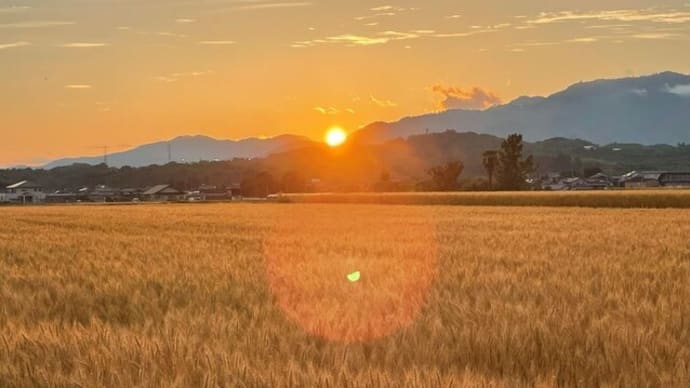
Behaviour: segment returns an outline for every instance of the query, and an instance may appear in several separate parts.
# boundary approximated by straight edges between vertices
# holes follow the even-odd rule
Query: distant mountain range
[[[484,110],[450,110],[438,113],[406,118],[392,123],[376,122],[355,133],[357,140],[368,143],[379,143],[386,140],[429,132],[440,132],[451,129],[461,132],[470,131],[504,137],[511,133],[520,132],[528,141],[537,141],[557,137],[586,139],[598,144],[618,142],[648,144],[676,144],[680,142],[690,142],[690,76],[671,72],[666,72],[648,76],[578,83],[547,97],[520,97],[509,103]]]
[[[503,139],[492,135],[447,131],[425,135],[417,135],[376,144],[349,142],[336,149],[314,142],[302,147],[275,153],[263,158],[192,164],[176,163],[138,168],[120,169],[99,165],[77,164],[49,169],[14,169],[0,170],[0,188],[24,180],[38,183],[49,189],[74,189],[104,184],[113,187],[149,187],[156,184],[169,183],[185,189],[192,189],[202,184],[219,185],[236,184],[261,172],[268,172],[276,181],[282,181],[288,174],[297,174],[306,179],[319,179],[326,188],[360,190],[378,182],[385,173],[394,181],[410,186],[428,179],[427,169],[454,160],[464,162],[463,180],[487,176],[482,161],[482,152],[499,149]],[[657,170],[690,171],[690,146],[615,144],[600,146],[578,139],[553,138],[542,141],[525,143],[524,153],[534,155],[538,173],[559,173],[585,175],[593,169],[602,169],[606,174],[618,175],[634,170]]]
[[[291,135],[283,135],[266,139],[252,138],[241,140],[219,140],[204,136],[182,136],[168,141],[164,141],[143,145],[130,150],[107,155],[108,165],[112,167],[121,167],[125,166],[138,167],[150,165],[161,165],[166,164],[170,161],[183,162],[191,162],[221,160],[226,160],[234,158],[255,158],[264,157],[274,153],[307,146],[313,143],[309,138]],[[104,163],[104,156],[84,157],[60,159],[44,165],[43,168],[48,169],[75,164],[88,164],[92,165]]]
[[[625,143],[638,143],[644,145],[690,143],[690,76],[671,72],[665,72],[648,76],[578,83],[547,97],[520,97],[509,103],[484,110],[450,110],[438,113],[406,118],[393,123],[377,122],[369,125],[351,135],[351,142],[366,144],[380,144],[389,140],[427,133],[436,133],[448,130],[492,135],[502,137],[515,132],[522,133],[526,140],[533,142],[554,138],[586,139],[594,144]],[[170,161],[185,162],[224,160],[235,158],[258,158],[277,153],[304,148],[314,144],[312,140],[302,136],[284,135],[268,139],[218,140],[204,136],[185,136],[165,141],[140,146],[130,150],[108,155],[108,165],[114,167],[130,166],[135,167],[166,164]],[[48,169],[79,163],[95,165],[103,162],[103,156],[59,159],[41,167]]]

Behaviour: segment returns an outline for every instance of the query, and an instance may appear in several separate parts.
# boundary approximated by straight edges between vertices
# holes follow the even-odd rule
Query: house
[[[659,185],[666,187],[690,187],[690,172],[664,172],[659,177]]]
[[[98,202],[102,203],[109,202],[114,202],[118,201],[119,195],[119,190],[108,187],[104,185],[98,185],[92,190],[86,192],[86,197],[89,202]]]
[[[542,189],[547,190],[574,190],[578,191],[589,190],[602,190],[607,189],[613,186],[613,182],[610,177],[602,173],[598,173],[587,178],[582,178],[576,177],[556,179],[549,177],[542,182]]]
[[[210,185],[202,185],[198,190],[200,200],[205,201],[216,201],[231,200],[232,196],[227,189],[223,187],[219,187]]]
[[[185,194],[181,191],[176,189],[170,185],[165,184],[154,186],[143,192],[142,196],[145,201],[175,201],[184,200]]]
[[[660,187],[660,176],[665,172],[659,171],[633,171],[628,173],[621,176],[619,183],[622,187],[629,188],[641,188]]]
[[[45,199],[46,203],[74,203],[79,202],[79,196],[76,192],[61,191],[57,191],[52,193],[47,194]]]
[[[29,181],[22,181],[6,187],[6,191],[2,196],[1,201],[18,204],[33,204],[45,202],[46,196],[42,186]]]

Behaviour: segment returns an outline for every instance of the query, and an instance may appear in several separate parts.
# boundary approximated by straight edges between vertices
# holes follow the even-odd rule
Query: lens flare
[[[347,279],[352,283],[358,282],[360,280],[361,274],[358,270],[347,275]]]
[[[276,302],[289,319],[311,334],[338,343],[351,343],[366,342],[390,335],[411,325],[421,312],[436,274],[438,250],[433,217],[421,209],[409,209],[419,221],[413,224],[397,222],[395,215],[387,214],[377,217],[353,214],[338,217],[321,214],[311,217],[307,223],[289,208],[276,221],[264,242],[267,282]],[[366,227],[360,223],[365,219],[367,223]]]

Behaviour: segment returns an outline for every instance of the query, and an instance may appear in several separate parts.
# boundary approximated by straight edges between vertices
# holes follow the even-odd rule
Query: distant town
[[[220,186],[203,184],[191,190],[184,190],[169,184],[157,184],[146,187],[134,188],[118,188],[101,185],[85,187],[72,191],[52,190],[34,182],[24,180],[8,186],[0,193],[0,204],[23,204],[94,203],[161,202],[236,201],[254,197],[243,196],[242,184],[236,183]],[[530,182],[533,190],[557,191],[576,191],[599,190],[652,188],[690,188],[690,172],[650,171],[633,171],[621,176],[610,176],[600,172],[586,178],[576,177],[563,177],[556,173],[548,174]],[[312,179],[309,183],[307,192],[318,192],[319,179]],[[263,198],[281,193],[268,192]]]

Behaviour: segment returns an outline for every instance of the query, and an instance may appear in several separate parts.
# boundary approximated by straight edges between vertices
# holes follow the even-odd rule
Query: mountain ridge
[[[552,137],[585,138],[597,144],[604,144],[616,142],[630,142],[644,144],[671,144],[690,141],[690,75],[667,71],[646,76],[578,82],[547,96],[521,96],[507,103],[482,110],[458,109],[406,117],[394,122],[375,122],[359,130],[355,135],[358,140],[368,143],[376,143],[395,138],[430,132],[440,132],[450,129],[463,132],[468,131],[503,136],[516,132],[522,133],[528,141],[538,141]]]
[[[205,135],[181,135],[166,141],[153,142],[140,145],[131,149],[106,155],[109,166],[116,167],[137,167],[166,164],[171,161],[195,162],[202,161],[225,160],[236,158],[255,158],[268,156],[269,154],[303,146],[310,144],[312,140],[302,136],[286,134],[268,138],[253,137],[237,140],[230,140],[218,139]],[[41,166],[41,168],[48,169],[75,164],[99,164],[104,162],[104,156],[62,158]]]

